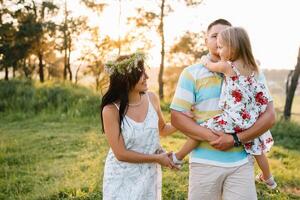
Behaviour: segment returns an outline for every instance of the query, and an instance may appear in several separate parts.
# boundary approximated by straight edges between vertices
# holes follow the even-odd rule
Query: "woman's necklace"
[[[133,104],[128,103],[128,106],[135,107],[136,107],[142,104],[142,98],[140,94],[140,101],[137,103],[131,103]]]

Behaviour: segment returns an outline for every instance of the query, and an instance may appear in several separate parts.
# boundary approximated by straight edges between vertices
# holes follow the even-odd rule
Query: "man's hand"
[[[215,134],[219,136],[218,139],[214,140],[215,141],[210,142],[210,146],[211,145],[215,148],[219,150],[224,151],[229,149],[233,147],[234,145],[234,141],[233,137],[229,134],[226,134],[222,132],[218,131],[214,131],[214,135]]]
[[[218,140],[220,136],[218,133],[219,132],[212,131],[209,129],[211,134],[209,136],[207,139],[208,142],[212,142]]]

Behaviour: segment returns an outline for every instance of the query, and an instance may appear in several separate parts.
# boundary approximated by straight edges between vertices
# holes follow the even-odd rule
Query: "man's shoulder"
[[[184,68],[181,74],[188,74],[192,76],[193,76],[194,79],[198,79],[202,77],[202,76],[206,76],[212,73],[203,65],[199,63],[198,63],[196,64],[195,64],[188,66]]]
[[[217,78],[218,79],[222,76],[218,73],[212,72],[205,67],[204,65],[200,64],[194,64],[187,67],[183,70],[181,74],[184,76],[194,77],[193,78],[193,80],[198,81],[196,80],[201,80],[209,78],[209,79],[213,79]]]
[[[198,63],[190,65],[186,67],[185,67],[183,71],[192,72],[197,71],[201,71],[206,69],[207,70],[204,66],[205,65],[199,64],[201,63]]]

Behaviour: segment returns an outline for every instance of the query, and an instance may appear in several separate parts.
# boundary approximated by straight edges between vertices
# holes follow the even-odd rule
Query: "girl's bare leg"
[[[254,155],[255,158],[259,167],[261,170],[262,171],[264,180],[268,180],[272,175],[271,174],[269,165],[268,160],[265,154],[264,153],[261,155]]]

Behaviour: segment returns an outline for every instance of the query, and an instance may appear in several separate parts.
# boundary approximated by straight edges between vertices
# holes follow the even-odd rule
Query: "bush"
[[[15,113],[17,112],[25,114],[26,116],[35,115],[40,113],[61,114],[69,116],[94,116],[98,114],[100,102],[100,98],[90,90],[70,84],[61,84],[55,83],[38,85],[31,81],[21,80],[12,80],[10,81],[0,81],[0,112],[5,113]]]

